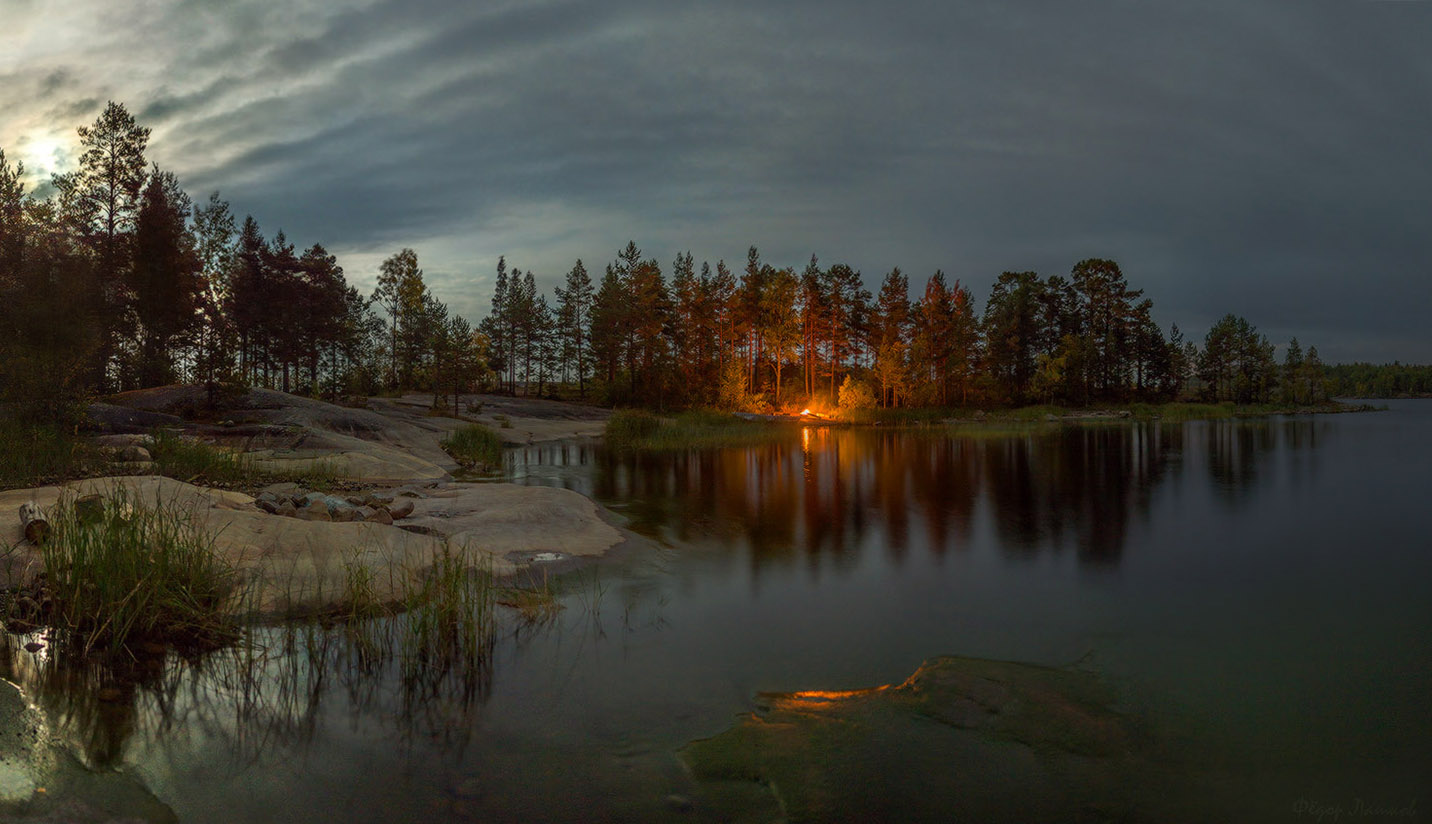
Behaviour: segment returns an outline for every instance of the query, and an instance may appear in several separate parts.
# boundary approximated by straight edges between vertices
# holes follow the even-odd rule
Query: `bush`
[[[840,386],[838,393],[838,405],[843,414],[849,411],[871,409],[875,407],[876,401],[873,391],[867,384],[848,375]]]

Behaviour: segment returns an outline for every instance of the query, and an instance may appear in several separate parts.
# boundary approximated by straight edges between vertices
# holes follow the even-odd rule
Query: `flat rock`
[[[263,615],[285,615],[317,612],[339,605],[348,579],[346,565],[359,562],[373,570],[379,597],[398,597],[404,577],[422,573],[443,551],[466,549],[501,576],[519,568],[507,556],[549,552],[572,556],[595,556],[622,541],[622,534],[604,521],[590,500],[570,490],[509,484],[456,484],[433,491],[432,497],[413,501],[416,509],[404,529],[382,523],[383,510],[374,510],[374,521],[335,522],[319,508],[296,510],[288,500],[278,503],[279,513],[291,511],[298,517],[282,517],[259,510],[254,498],[238,492],[210,489],[159,476],[92,478],[67,485],[0,491],[0,543],[20,544],[19,503],[33,500],[45,510],[65,496],[112,493],[121,487],[140,505],[179,507],[191,513],[214,538],[215,551],[235,565],[252,588],[234,610]],[[39,551],[22,545],[14,550],[6,573],[26,583],[42,566]]]

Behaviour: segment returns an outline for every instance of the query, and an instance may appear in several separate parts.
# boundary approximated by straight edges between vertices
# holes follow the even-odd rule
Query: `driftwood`
[[[21,504],[19,508],[19,514],[25,537],[32,543],[37,545],[43,542],[49,531],[50,526],[39,506],[34,501]]]

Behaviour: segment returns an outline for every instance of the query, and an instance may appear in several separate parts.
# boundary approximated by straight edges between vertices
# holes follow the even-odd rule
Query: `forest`
[[[452,312],[426,285],[416,252],[405,247],[386,259],[370,295],[348,282],[339,261],[316,241],[301,250],[280,230],[267,236],[252,215],[239,220],[217,192],[196,204],[174,175],[145,160],[150,132],[113,101],[92,125],[80,128],[78,168],[54,177],[48,198],[26,191],[24,167],[0,155],[0,394],[12,411],[61,419],[95,395],[180,381],[209,385],[212,397],[236,385],[259,385],[336,400],[386,392],[431,391],[435,402],[476,390],[577,398],[618,406],[776,411],[840,407],[981,407],[1044,403],[1078,405],[1193,399],[1219,402],[1313,404],[1358,383],[1360,372],[1326,369],[1315,348],[1290,341],[1280,362],[1273,343],[1245,319],[1229,313],[1197,341],[1155,322],[1153,305],[1111,259],[1082,259],[1065,275],[1004,271],[980,308],[969,288],[937,271],[915,284],[898,267],[885,274],[872,294],[862,273],[843,263],[824,265],[814,254],[800,270],[766,263],[754,245],[737,268],[680,254],[665,268],[629,241],[595,278],[578,259],[549,297],[538,289],[536,275],[498,259],[490,312],[474,324]]]

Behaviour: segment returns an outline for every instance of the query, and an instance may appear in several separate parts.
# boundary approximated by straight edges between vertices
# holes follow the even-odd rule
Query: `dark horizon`
[[[178,1],[138,11],[83,4],[59,15],[30,0],[0,0],[7,32],[0,36],[0,146],[30,169],[32,185],[75,166],[75,130],[115,99],[154,131],[149,154],[201,202],[213,188],[271,234],[282,228],[297,245],[325,244],[357,284],[371,292],[380,262],[404,246],[416,249],[430,286],[456,312],[474,320],[485,315],[499,254],[550,290],[579,256],[596,273],[630,238],[665,265],[680,252],[737,266],[751,244],[776,266],[801,267],[811,254],[858,269],[871,290],[897,265],[919,284],[938,268],[984,297],[1002,270],[1064,275],[1082,258],[1115,258],[1156,304],[1161,327],[1174,322],[1197,338],[1227,310],[1245,316],[1281,346],[1291,337],[1317,342],[1326,361],[1432,362],[1423,314],[1432,301],[1432,246],[1419,219],[1432,211],[1432,171],[1426,140],[1432,67],[1422,41],[1432,7],[1422,3],[1209,3],[1196,8],[1094,4],[978,4],[949,9],[910,3],[873,13],[853,4],[804,4],[773,10],[742,3],[686,8],[636,2],[590,7],[551,2],[490,11],[438,0],[345,7]]]

